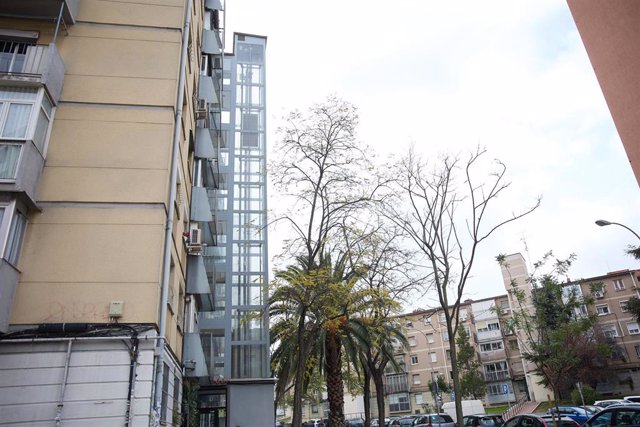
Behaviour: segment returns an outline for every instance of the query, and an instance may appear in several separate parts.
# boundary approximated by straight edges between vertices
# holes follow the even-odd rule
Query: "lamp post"
[[[595,221],[596,225],[600,226],[617,225],[622,227],[626,229],[636,236],[640,241],[640,235],[633,230],[627,226],[623,224],[615,222],[611,222],[606,220],[598,219],[600,220]]]

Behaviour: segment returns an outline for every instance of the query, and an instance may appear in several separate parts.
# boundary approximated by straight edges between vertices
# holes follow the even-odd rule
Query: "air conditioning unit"
[[[195,113],[196,119],[202,119],[206,118],[207,114],[207,103],[205,99],[196,99],[195,106]]]
[[[190,229],[188,243],[189,246],[201,246],[202,244],[202,233],[200,228],[196,225],[190,227]]]

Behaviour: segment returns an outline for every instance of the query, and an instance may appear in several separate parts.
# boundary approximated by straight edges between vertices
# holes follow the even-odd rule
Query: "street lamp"
[[[640,240],[640,235],[639,235],[633,230],[627,226],[623,224],[615,222],[612,222],[605,220],[600,219],[594,222],[599,226],[617,225],[622,227],[626,229],[632,233]]]

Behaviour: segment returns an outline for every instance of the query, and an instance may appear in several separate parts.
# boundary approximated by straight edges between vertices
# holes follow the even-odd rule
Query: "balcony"
[[[38,86],[43,85],[56,105],[58,101],[62,90],[65,70],[64,64],[55,44],[46,45],[28,45],[21,43],[13,43],[11,53],[0,53],[0,84],[15,86]]]
[[[400,373],[398,374],[386,375],[384,387],[385,394],[393,394],[403,392],[407,392],[410,390],[409,385],[407,379],[407,373]]]
[[[62,18],[66,24],[73,24],[75,21],[80,0],[20,0],[18,1],[0,1],[0,16],[13,17],[20,17],[32,19],[37,19],[50,21],[59,17],[62,6]]]
[[[497,329],[499,330],[479,331],[478,331],[476,335],[477,339],[477,342],[482,342],[488,340],[493,340],[498,339],[502,337],[501,332],[501,330]]]

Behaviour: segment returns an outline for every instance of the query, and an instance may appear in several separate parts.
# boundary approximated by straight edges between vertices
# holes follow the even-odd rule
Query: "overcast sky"
[[[614,270],[638,268],[640,264],[622,252],[628,244],[638,243],[633,235],[619,226],[597,227],[593,221],[601,218],[622,223],[640,232],[640,192],[565,0],[494,1],[412,0],[379,1],[373,0],[306,1],[302,0],[227,0],[227,33],[236,31],[267,36],[267,86],[268,144],[277,141],[274,132],[284,114],[295,108],[303,109],[333,93],[360,107],[359,137],[382,154],[405,149],[412,141],[426,157],[443,152],[465,152],[479,145],[486,147],[489,155],[506,163],[512,187],[499,201],[510,210],[531,205],[540,194],[543,204],[534,214],[500,230],[480,252],[467,291],[469,298],[478,299],[506,293],[495,255],[520,252],[532,263],[550,249],[560,256],[577,253],[577,261],[569,273],[571,280],[601,275]],[[425,299],[410,308],[432,306],[435,302]]]

